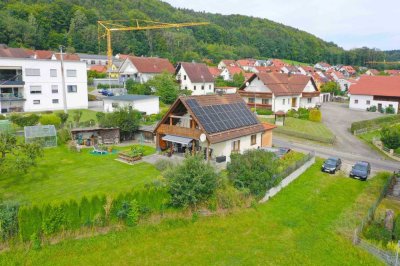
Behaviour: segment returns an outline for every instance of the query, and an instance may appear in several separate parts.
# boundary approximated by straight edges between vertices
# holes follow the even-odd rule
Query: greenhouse
[[[11,122],[7,120],[0,120],[0,132],[12,132],[13,130]]]
[[[42,143],[43,148],[44,147],[53,147],[57,146],[57,132],[54,125],[42,125],[38,126],[28,126],[24,127],[25,142],[27,143],[38,142]]]

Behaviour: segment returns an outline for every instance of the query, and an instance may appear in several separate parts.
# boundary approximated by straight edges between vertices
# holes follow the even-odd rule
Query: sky
[[[400,49],[400,0],[335,0],[331,1],[309,0],[162,0],[176,7],[192,9],[196,11],[204,11],[213,13],[228,14],[239,14],[265,18],[306,31],[319,37],[327,41],[332,41],[342,47],[348,49],[366,46],[372,48],[377,48],[383,50],[387,50]]]

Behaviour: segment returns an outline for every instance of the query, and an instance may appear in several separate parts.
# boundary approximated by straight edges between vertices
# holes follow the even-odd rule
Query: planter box
[[[142,159],[142,156],[132,156],[127,154],[121,153],[119,153],[118,156],[118,158],[128,162],[131,163],[133,163],[134,162]]]

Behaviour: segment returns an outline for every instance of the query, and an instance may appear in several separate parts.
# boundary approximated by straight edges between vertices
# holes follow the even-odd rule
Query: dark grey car
[[[342,163],[340,158],[332,157],[330,158],[328,158],[323,164],[321,168],[322,171],[325,172],[334,174],[337,171],[341,169]]]
[[[368,176],[369,176],[371,171],[371,167],[369,162],[361,161],[362,162],[357,162],[352,168],[350,172],[350,177],[355,178],[359,178],[359,179],[364,181],[367,180]]]

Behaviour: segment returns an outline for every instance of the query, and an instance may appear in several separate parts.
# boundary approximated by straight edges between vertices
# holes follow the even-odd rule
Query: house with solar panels
[[[254,74],[248,79],[246,83],[241,86],[239,93],[250,108],[261,109],[269,109],[275,112],[280,111],[286,112],[292,109],[298,110],[298,108],[313,108],[320,104],[320,93],[314,80],[312,77],[303,75],[291,75],[280,73],[269,73],[261,72]]]
[[[229,161],[231,153],[241,153],[249,149],[255,149],[263,147],[271,147],[272,143],[272,130],[276,126],[269,124],[260,122],[256,116],[252,113],[243,100],[238,94],[215,94],[211,95],[191,96],[182,96],[178,98],[155,128],[157,149],[160,151],[170,150],[174,153],[188,153],[199,152],[204,153],[206,159],[219,161]]]

